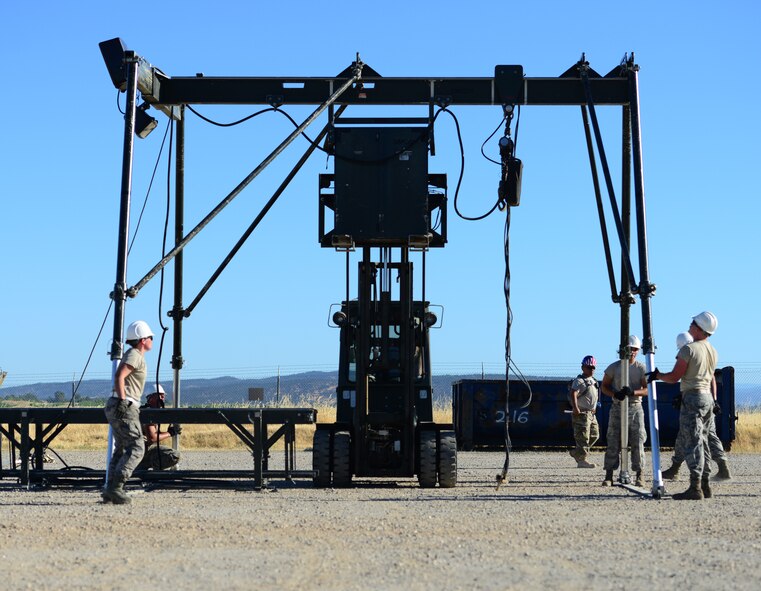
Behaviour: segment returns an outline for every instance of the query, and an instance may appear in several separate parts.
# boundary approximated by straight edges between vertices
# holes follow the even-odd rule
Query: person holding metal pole
[[[598,401],[598,383],[594,376],[596,361],[594,357],[588,355],[583,358],[581,367],[582,371],[570,384],[568,397],[573,409],[572,424],[576,447],[569,453],[577,462],[577,468],[595,468],[596,464],[586,461],[591,448],[599,438],[599,426],[595,415]]]
[[[130,348],[117,367],[114,380],[114,392],[105,405],[104,411],[113,433],[114,447],[108,469],[106,486],[103,491],[102,496],[104,503],[127,504],[132,501],[124,490],[124,485],[130,477],[144,455],[144,447],[142,429],[139,418],[140,402],[147,375],[147,366],[143,355],[152,349],[153,333],[145,321],[136,321],[128,326],[126,341]]]
[[[679,350],[674,367],[671,372],[662,373],[656,368],[648,374],[648,382],[659,380],[671,383],[680,382],[681,406],[679,436],[683,443],[684,456],[690,470],[690,486],[685,492],[672,495],[674,500],[701,500],[712,496],[709,480],[710,474],[710,453],[707,436],[713,417],[714,402],[712,392],[715,387],[714,373],[718,362],[718,353],[708,340],[718,327],[718,321],[715,315],[707,310],[693,317],[688,331],[694,340]]]
[[[642,471],[644,460],[644,444],[647,436],[641,399],[647,395],[646,369],[644,364],[636,359],[641,347],[640,339],[635,335],[630,335],[627,344],[628,357],[613,363],[606,368],[601,386],[602,393],[614,399],[610,411],[606,437],[607,441],[604,464],[605,474],[603,486],[613,486],[613,473],[619,466],[628,464],[628,449],[622,443],[622,436],[626,435],[631,448],[631,466],[635,473],[635,486],[644,487]]]
[[[719,480],[730,480],[731,476],[725,450],[716,432],[716,415],[721,414],[721,408],[717,400],[716,378],[712,382],[712,391],[714,403],[712,420],[709,424],[708,441],[711,457],[718,465],[718,471],[714,479]],[[677,436],[674,447],[674,454],[671,467],[662,473],[663,479],[676,480],[681,465],[684,461],[684,440]],[[677,350],[692,342],[694,338],[687,332],[678,334],[676,340]],[[681,394],[675,397],[672,404],[679,410],[681,406]]]

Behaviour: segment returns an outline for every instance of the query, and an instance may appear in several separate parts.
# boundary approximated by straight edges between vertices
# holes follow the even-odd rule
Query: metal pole
[[[624,235],[621,221],[616,201],[610,172],[598,122],[594,102],[591,93],[590,84],[586,69],[582,68],[580,72],[585,92],[586,98],[594,134],[598,148],[598,152],[609,196],[612,211],[622,248],[628,253],[628,249]],[[623,260],[627,273],[634,284],[634,276],[631,262],[628,257]]]
[[[641,300],[643,329],[643,349],[646,359],[647,372],[653,371],[655,367],[655,345],[653,336],[650,298],[654,295],[655,286],[649,283],[649,275],[645,202],[640,119],[639,114],[638,68],[631,57],[628,70],[631,116],[634,183],[638,236],[638,249],[640,272],[640,281],[639,292]],[[652,494],[654,498],[659,498],[665,493],[660,466],[660,447],[657,402],[657,391],[654,381],[648,384],[648,406],[650,425],[650,438],[652,454],[653,474]]]
[[[122,169],[117,255],[116,278],[112,297],[114,301],[114,321],[110,357],[112,361],[112,387],[116,386],[114,380],[117,367],[123,355],[123,337],[126,294],[126,279],[128,256],[128,248],[134,138],[135,116],[137,85],[137,58],[134,52],[127,50],[124,55],[124,62],[127,78]],[[106,477],[108,481],[108,468],[112,456],[113,434],[109,426]]]
[[[334,103],[337,99],[361,77],[361,69],[362,65],[360,62],[357,72],[336,91],[321,105],[279,145],[234,189],[195,227],[147,274],[136,284],[127,291],[129,297],[134,297],[141,288],[149,281],[193,239],[208,223],[238,195],[291,143],[330,105]]]
[[[182,305],[183,289],[183,252],[178,252],[174,262],[174,304],[170,315],[173,320],[173,353],[172,357],[173,379],[173,406],[179,409],[181,397],[181,380],[180,373],[184,363],[182,355],[182,325],[184,318]],[[185,138],[185,105],[180,105],[180,117],[177,122],[177,131],[175,161],[175,245],[182,240],[184,232]],[[172,441],[173,450],[179,450],[180,436],[174,435]]]
[[[594,190],[604,249],[612,299],[615,302],[617,298],[615,280],[607,228],[603,206],[599,181],[588,117],[586,107],[582,104],[581,111],[591,170]]]
[[[629,277],[626,272],[626,260],[630,260],[630,254],[629,250],[631,229],[631,146],[630,137],[631,133],[629,117],[630,111],[628,106],[623,106],[622,113],[622,229],[625,240],[626,252],[622,252],[621,291],[619,295],[621,312],[619,357],[621,362],[622,387],[631,385],[629,378],[629,357],[628,338],[630,331],[630,293],[631,287]],[[621,464],[620,482],[629,484],[631,479],[629,472],[629,401],[625,399],[621,404],[621,443],[620,448]]]

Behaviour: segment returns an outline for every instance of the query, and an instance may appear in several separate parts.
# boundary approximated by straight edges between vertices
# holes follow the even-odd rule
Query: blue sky
[[[761,128],[757,112],[761,83],[751,70],[761,10],[756,2],[640,2],[626,9],[618,3],[394,2],[327,7],[311,2],[187,2],[171,7],[83,1],[75,3],[5,3],[0,10],[4,30],[0,43],[7,64],[0,101],[1,287],[0,367],[9,372],[7,384],[66,379],[81,372],[105,315],[115,274],[123,121],[97,43],[116,36],[170,76],[334,76],[360,55],[384,76],[492,76],[495,64],[522,64],[527,77],[559,76],[585,53],[593,68],[605,74],[633,50],[640,68],[640,92],[651,277],[658,289],[652,303],[659,367],[672,365],[675,335],[688,327],[691,315],[710,308],[721,322],[713,341],[723,363],[758,363],[754,342],[761,325],[758,308],[761,196],[757,174]],[[524,163],[522,203],[513,212],[511,238],[513,357],[524,372],[554,364],[573,368],[585,354],[594,354],[601,364],[616,359],[619,308],[611,302],[579,107],[524,107],[517,152]],[[327,326],[329,306],[344,296],[344,257],[317,244],[317,174],[327,171],[325,155],[314,155],[184,326],[186,375],[250,374],[280,366],[330,369],[336,364],[338,333]],[[496,370],[504,358],[503,213],[475,223],[455,218],[450,192],[449,245],[429,254],[426,296],[445,309],[442,328],[433,333],[432,356],[442,369],[486,363]],[[193,227],[293,129],[283,117],[269,114],[232,129],[215,129],[190,114],[187,127],[186,229]],[[307,146],[299,139],[186,249],[185,304],[193,298]],[[459,204],[465,214],[476,215],[493,203],[500,170],[480,156],[480,145],[501,120],[500,107],[454,107],[465,143],[466,163]],[[166,151],[128,265],[128,284],[133,285],[160,259],[166,192]],[[146,139],[136,141],[132,228],[144,200],[167,120],[160,115],[158,128]],[[127,304],[126,322],[142,317],[157,331],[172,305],[171,264],[160,306],[158,277]],[[459,172],[459,151],[450,118],[439,117],[436,130],[437,155],[430,160],[430,171],[447,173],[452,188]],[[619,179],[620,108],[599,109],[613,177]],[[109,375],[110,316],[88,371],[91,378]],[[202,107],[203,114],[229,122],[260,107]],[[355,115],[426,115],[424,108],[351,113]],[[171,330],[159,366],[169,375]],[[639,306],[632,311],[633,332],[641,334]],[[312,108],[286,108],[299,122]],[[158,361],[158,347],[148,360],[153,369]]]

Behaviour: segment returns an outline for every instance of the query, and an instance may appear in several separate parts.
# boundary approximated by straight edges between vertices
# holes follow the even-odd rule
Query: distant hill
[[[334,404],[337,384],[337,371],[310,371],[281,376],[279,387],[277,375],[253,380],[226,376],[203,379],[182,379],[181,402],[183,406],[198,406],[214,404],[239,404],[248,402],[248,388],[260,388],[264,389],[264,404],[275,404],[278,399],[285,404],[295,406],[323,406]],[[16,386],[4,385],[0,390],[0,399],[32,394],[40,401],[53,400],[58,392],[63,393],[68,401],[72,394],[72,382],[47,382]],[[451,384],[461,379],[480,379],[480,374],[446,374],[433,376],[434,403],[438,406],[447,406],[451,404]],[[761,384],[735,384],[735,399],[737,407],[758,407],[761,403]],[[110,380],[84,380],[77,391],[78,396],[88,399],[100,399],[108,397],[112,391]],[[485,374],[484,379],[504,379],[504,375]],[[165,381],[161,383],[167,392],[173,391],[171,382]],[[526,376],[528,380],[542,379],[535,376]]]
[[[186,406],[217,404],[237,404],[248,402],[248,388],[264,388],[264,404],[274,404],[278,398],[282,401],[287,400],[290,404],[314,406],[334,403],[337,384],[337,371],[325,372],[315,371],[280,376],[279,390],[277,376],[254,379],[244,379],[227,376],[203,379],[183,379],[181,383],[181,405]],[[48,382],[6,387],[0,389],[0,398],[23,396],[31,393],[40,401],[52,400],[58,392],[63,392],[68,400],[72,394],[72,382]],[[457,380],[469,378],[481,378],[477,375],[442,375],[433,377],[434,401],[437,405],[449,405],[451,400],[451,384]],[[84,380],[76,393],[83,398],[95,399],[108,397],[111,393],[111,381],[101,380]],[[162,385],[168,393],[172,391],[172,382],[164,381]],[[485,375],[486,379],[501,379],[496,375]]]

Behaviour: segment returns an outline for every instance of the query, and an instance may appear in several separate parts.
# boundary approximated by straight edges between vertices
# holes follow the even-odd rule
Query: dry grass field
[[[187,425],[182,428],[181,445],[182,449],[203,450],[245,450],[243,443],[224,425]],[[56,439],[52,447],[62,450],[93,450],[102,449],[106,446],[107,432],[107,425],[69,425]],[[736,430],[736,438],[732,446],[732,452],[761,452],[761,413],[740,413]],[[296,447],[302,450],[311,446],[314,429],[314,425],[298,425]],[[335,407],[322,407],[317,409],[319,422],[333,422],[335,418]],[[434,420],[439,423],[451,423],[451,408],[439,408],[434,411]]]

